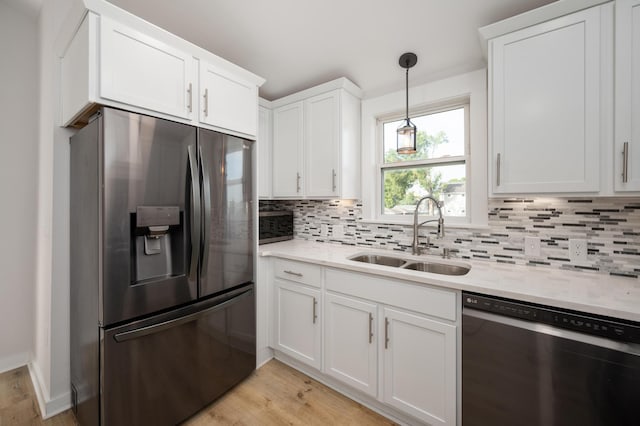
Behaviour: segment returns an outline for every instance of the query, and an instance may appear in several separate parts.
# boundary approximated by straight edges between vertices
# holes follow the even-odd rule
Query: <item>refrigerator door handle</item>
[[[197,267],[200,256],[200,231],[201,213],[200,190],[200,186],[198,182],[198,165],[194,153],[194,147],[191,145],[187,147],[188,155],[191,192],[191,222],[190,226],[191,242],[191,254],[189,272],[189,280],[197,280]]]
[[[194,321],[216,311],[223,309],[237,302],[241,297],[246,295],[251,292],[254,288],[248,288],[234,295],[223,302],[197,312],[170,320],[128,331],[118,333],[113,336],[115,341],[120,343],[163,331],[186,323]]]
[[[203,204],[204,217],[203,224],[203,241],[202,239],[203,249],[200,275],[202,279],[206,278],[208,265],[208,260],[210,243],[211,221],[211,197],[210,176],[210,172],[206,166],[205,167],[206,162],[202,154],[202,147],[199,145],[199,153],[200,169],[202,174],[203,190]]]

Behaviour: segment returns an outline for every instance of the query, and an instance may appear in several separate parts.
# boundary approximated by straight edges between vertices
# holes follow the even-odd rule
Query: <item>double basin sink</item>
[[[464,275],[469,272],[470,267],[466,266],[432,261],[421,260],[376,254],[358,254],[348,258],[349,260],[366,263],[417,271],[453,276]]]

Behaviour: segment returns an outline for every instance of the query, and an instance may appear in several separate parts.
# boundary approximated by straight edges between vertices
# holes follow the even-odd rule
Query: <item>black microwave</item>
[[[259,244],[263,244],[287,240],[293,239],[293,211],[259,211]]]

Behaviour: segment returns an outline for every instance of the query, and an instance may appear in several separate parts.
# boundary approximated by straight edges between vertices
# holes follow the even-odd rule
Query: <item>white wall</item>
[[[43,417],[48,417],[70,407],[69,374],[69,250],[68,246],[69,222],[69,152],[68,140],[71,131],[57,127],[59,88],[57,83],[59,76],[56,53],[56,40],[63,24],[72,7],[79,4],[80,0],[48,0],[43,2],[38,22],[39,40],[40,85],[39,108],[39,161],[37,225],[35,312],[35,337],[34,356],[30,368]]]
[[[38,108],[38,60],[37,19],[0,0],[0,51],[3,55],[0,64],[0,272],[0,372],[26,364],[33,349],[34,331],[34,311],[36,222],[38,161]]]

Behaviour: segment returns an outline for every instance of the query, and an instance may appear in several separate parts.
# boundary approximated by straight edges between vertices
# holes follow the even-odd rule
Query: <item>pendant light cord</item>
[[[407,123],[409,122],[408,113],[408,75],[409,69],[407,66],[406,71],[406,119]],[[408,60],[407,63],[408,65]]]

